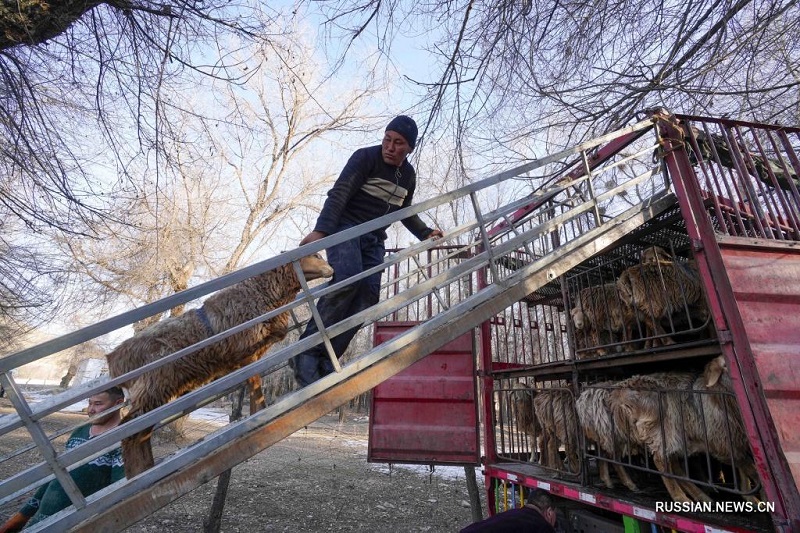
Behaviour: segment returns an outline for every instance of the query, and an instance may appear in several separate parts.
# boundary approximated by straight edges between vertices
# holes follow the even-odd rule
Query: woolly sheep
[[[530,454],[530,462],[535,462],[537,446],[542,437],[542,429],[535,415],[533,401],[537,390],[520,383],[515,383],[512,385],[513,389],[509,395],[512,403],[513,415],[516,422],[518,431],[526,434],[530,436],[531,453]]]
[[[700,376],[689,373],[669,372],[634,376],[617,384],[619,388],[610,392],[609,401],[614,422],[621,431],[630,433],[631,440],[648,449],[653,456],[655,466],[661,472],[685,476],[680,460],[697,453],[706,453],[725,463],[734,462],[753,482],[757,477],[750,455],[749,446],[735,401],[731,404],[729,379],[724,357],[719,356],[708,363]],[[692,482],[661,476],[670,496],[676,501],[711,501],[709,497]]]
[[[613,422],[609,399],[610,389],[612,382],[605,382],[584,388],[576,401],[576,409],[580,424],[586,438],[596,444],[599,450],[606,457],[617,459],[626,456],[641,455],[642,449],[633,443],[628,435],[623,432]],[[625,468],[620,464],[612,463],[614,468],[623,484],[634,492],[639,490]],[[598,458],[599,475],[608,489],[615,488],[609,474],[608,462]]]
[[[563,464],[560,458],[559,449],[560,444],[564,446],[570,474],[579,472],[580,464],[577,416],[573,394],[568,389],[551,388],[553,389],[538,389],[533,399],[535,417],[538,421],[542,430],[542,462],[546,467],[556,470],[563,470]]]
[[[719,355],[708,364],[704,373],[706,389],[716,394],[700,394],[709,439],[708,444],[709,453],[716,459],[724,463],[737,467],[740,473],[740,482],[736,485],[743,490],[749,490],[759,484],[759,477],[752,457],[744,424],[739,407],[733,392],[733,387],[725,356]],[[745,496],[752,501],[756,501],[755,497]]]
[[[301,287],[292,265],[287,264],[245,280],[215,293],[206,300],[200,310],[194,310],[156,323],[123,342],[106,356],[111,377],[117,377],[205,339],[291,302]],[[211,381],[259,359],[270,346],[284,338],[288,330],[289,316],[288,311],[191,354],[124,382],[122,386],[127,390],[132,405],[122,421],[131,420]],[[154,428],[150,427],[121,441],[126,473],[129,479],[154,465],[150,439]],[[307,280],[330,277],[334,270],[318,253],[302,258],[299,264]],[[260,384],[260,379],[250,379],[250,385]]]
[[[575,306],[569,311],[576,331],[576,338],[578,346],[598,346],[615,341],[616,332],[622,332],[622,339],[627,340],[631,339],[632,326],[635,321],[633,310],[624,299],[620,297],[616,283],[611,282],[596,286],[586,287],[579,292]],[[604,348],[597,348],[596,355],[606,355],[609,351]],[[591,352],[584,352],[584,358]]]
[[[662,319],[670,319],[674,313],[684,313],[694,317],[698,321],[707,319],[708,313],[705,304],[702,285],[694,263],[684,264],[674,260],[662,249],[654,247],[643,252],[641,264],[630,267],[621,274],[616,284],[620,296],[628,306],[637,310],[649,333],[654,336],[645,343],[645,348],[659,345],[670,345],[676,343],[667,333],[661,323]]]

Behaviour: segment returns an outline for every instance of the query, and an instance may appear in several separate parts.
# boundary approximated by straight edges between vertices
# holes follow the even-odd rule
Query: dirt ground
[[[453,532],[472,522],[464,467],[435,467],[432,472],[427,466],[374,463],[367,463],[368,418],[362,415],[348,415],[342,424],[336,415],[329,415],[233,468],[221,526],[222,532],[310,532],[333,531],[364,532]],[[125,530],[131,532],[195,533],[203,530],[211,508],[217,483],[215,479]],[[80,422],[80,414],[60,414],[50,418],[48,434],[59,425]],[[25,498],[0,506],[0,518],[4,519],[15,511]],[[174,444],[156,441],[155,454],[168,453]],[[190,420],[186,428],[190,433],[208,422]],[[0,446],[4,455],[13,444],[7,437]],[[0,473],[5,478],[13,466],[3,463]],[[482,480],[478,471],[478,481],[482,492]],[[481,502],[485,514],[486,504]]]

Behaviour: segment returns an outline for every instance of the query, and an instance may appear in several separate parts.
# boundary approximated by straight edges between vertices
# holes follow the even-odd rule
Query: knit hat
[[[386,128],[386,131],[393,131],[398,133],[403,136],[408,143],[412,150],[415,148],[418,132],[417,125],[413,119],[404,115],[400,115],[393,119]]]

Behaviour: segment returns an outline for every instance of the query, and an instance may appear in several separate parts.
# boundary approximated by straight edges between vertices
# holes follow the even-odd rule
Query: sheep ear
[[[712,387],[716,385],[721,377],[724,370],[724,360],[721,360],[721,356],[716,358],[709,363],[705,373],[706,379],[706,387]]]

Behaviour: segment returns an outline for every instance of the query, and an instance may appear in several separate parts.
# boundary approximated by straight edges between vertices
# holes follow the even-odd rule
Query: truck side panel
[[[761,246],[757,247],[726,246],[721,246],[722,256],[734,295],[750,345],[772,419],[778,434],[781,447],[791,470],[796,485],[800,486],[800,416],[800,319],[797,309],[800,304],[800,251],[794,247]]]

